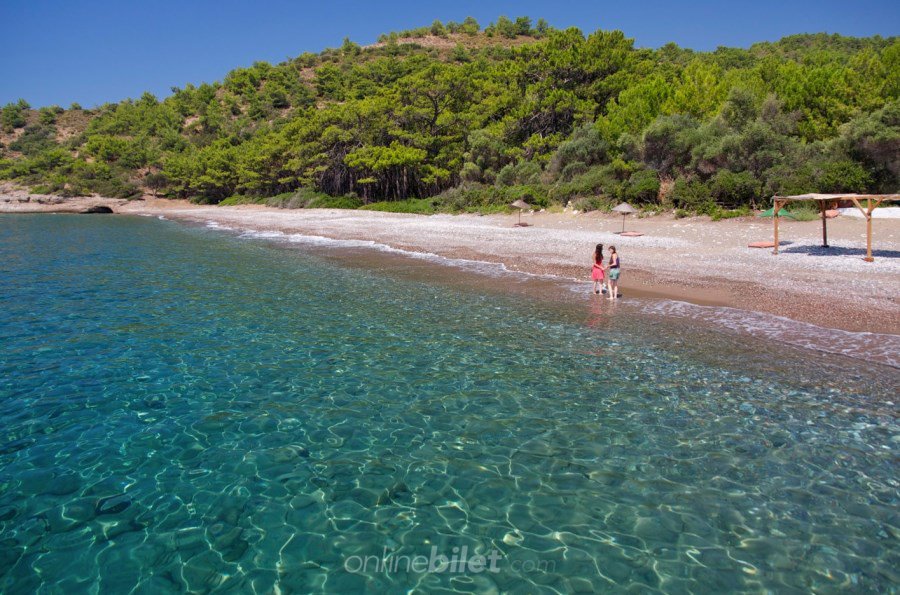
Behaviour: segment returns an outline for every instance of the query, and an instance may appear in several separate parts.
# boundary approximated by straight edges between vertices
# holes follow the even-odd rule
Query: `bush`
[[[755,204],[757,198],[761,196],[762,185],[751,173],[747,172],[736,173],[728,170],[721,170],[709,181],[709,189],[712,197],[718,204],[729,206],[737,206]]]
[[[218,203],[219,206],[231,206],[243,204],[260,204],[264,202],[264,198],[242,195],[234,195],[227,198]]]
[[[356,195],[351,193],[340,196],[323,195],[315,198],[308,203],[306,208],[339,209],[357,209],[363,206],[363,201]]]
[[[693,212],[704,212],[715,206],[710,196],[709,188],[700,179],[679,177],[675,182],[672,192],[672,201],[676,209],[682,209]]]
[[[538,185],[496,186],[490,186],[479,184],[464,184],[447,190],[434,198],[436,205],[441,211],[450,212],[504,212],[508,209],[508,205],[517,200],[521,199],[534,206],[539,208],[548,206],[550,202],[546,187]]]
[[[556,151],[550,161],[549,171],[555,175],[563,177],[570,168],[580,166],[584,171],[590,166],[603,162],[607,157],[609,146],[592,123],[575,130],[571,139],[562,143]]]
[[[63,111],[62,109],[57,106],[52,106],[48,107],[43,107],[39,109],[39,119],[41,124],[46,125],[53,125],[56,121],[57,115]]]
[[[619,186],[618,197],[624,200],[637,203],[652,203],[657,201],[660,188],[660,184],[658,176],[656,172],[652,170],[637,170],[630,177],[627,182]]]
[[[605,196],[588,196],[584,197],[578,197],[569,202],[569,206],[574,209],[583,212],[596,211],[600,210],[607,211],[613,206],[611,200]]]
[[[824,164],[820,178],[821,193],[836,193],[845,192],[864,193],[872,182],[872,178],[863,166],[857,162],[845,159]]]
[[[356,209],[363,205],[363,201],[354,194],[348,194],[340,196],[333,196],[304,187],[292,192],[280,194],[265,200],[265,204],[281,208],[293,209],[306,208],[325,208]]]
[[[747,206],[743,206],[737,209],[730,210],[724,209],[717,205],[716,206],[708,210],[707,215],[708,213],[713,221],[718,221],[724,219],[729,219],[733,218],[746,217],[751,215],[751,209]]]
[[[435,212],[435,203],[433,199],[427,198],[422,199],[409,199],[397,201],[384,201],[372,203],[362,206],[361,210],[379,211],[397,213],[432,214]]]
[[[790,211],[795,220],[800,221],[813,221],[821,218],[821,214],[817,207],[810,203],[802,203],[793,205]]]
[[[27,156],[34,156],[49,149],[59,147],[55,141],[55,136],[50,128],[42,125],[35,126],[27,126],[19,138],[8,145],[11,150],[17,151]]]
[[[542,170],[539,164],[531,161],[523,161],[517,164],[510,164],[503,167],[497,175],[497,184],[503,186],[528,185],[539,184]]]
[[[9,103],[0,109],[0,127],[7,132],[12,132],[14,129],[24,127],[26,124],[25,111],[19,104]]]
[[[581,174],[573,176],[572,181],[556,183],[550,190],[550,198],[554,201],[564,203],[574,198],[593,196],[600,194],[612,194],[616,191],[618,183],[610,170],[610,166],[592,168]]]
[[[817,178],[810,164],[806,163],[797,166],[785,165],[777,166],[767,171],[765,176],[766,180],[763,190],[764,196],[801,194],[819,191]]]
[[[581,162],[575,162],[567,165],[559,174],[559,180],[567,182],[578,176],[585,174],[590,168],[585,164]]]
[[[155,197],[157,195],[158,191],[163,189],[168,185],[169,181],[166,175],[160,172],[155,172],[153,173],[148,173],[144,178],[144,183],[146,187],[153,191]]]
[[[644,162],[663,174],[671,174],[676,170],[686,167],[691,161],[691,153],[695,143],[699,123],[691,116],[678,114],[669,116],[660,116],[645,129],[642,141],[642,154]]]

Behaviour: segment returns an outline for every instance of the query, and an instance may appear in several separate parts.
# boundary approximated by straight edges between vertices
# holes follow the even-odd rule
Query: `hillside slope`
[[[486,209],[521,197],[537,204],[575,200],[579,209],[601,208],[619,199],[656,207],[706,211],[750,205],[776,192],[829,191],[897,191],[900,166],[900,42],[895,38],[852,38],[823,34],[794,36],[745,49],[725,48],[703,54],[669,44],[657,50],[639,49],[620,31],[598,31],[586,36],[576,29],[556,30],[522,16],[514,21],[502,18],[483,30],[471,19],[382,36],[378,43],[363,48],[346,39],[341,47],[299,57],[274,66],[263,62],[231,71],[222,82],[177,88],[162,102],[150,94],[93,109],[30,108],[24,101],[4,107],[0,119],[0,178],[15,180],[46,193],[130,196],[146,191],[207,202],[250,200],[278,195],[291,206],[356,206],[373,201],[431,197],[427,208]]]

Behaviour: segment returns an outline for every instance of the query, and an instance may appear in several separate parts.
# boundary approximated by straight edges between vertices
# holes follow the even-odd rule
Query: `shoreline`
[[[522,214],[529,227],[513,227],[517,215],[411,215],[369,211],[324,209],[288,210],[256,205],[224,207],[197,205],[184,201],[150,198],[135,201],[99,198],[80,198],[48,203],[2,201],[6,194],[0,196],[0,213],[82,212],[90,206],[105,205],[120,214],[160,216],[239,229],[316,236],[336,240],[378,243],[399,250],[503,265],[512,272],[551,276],[584,284],[589,291],[590,259],[594,244],[616,245],[624,263],[620,291],[624,297],[669,299],[704,306],[719,306],[774,315],[823,327],[848,331],[900,335],[900,220],[879,219],[875,234],[876,263],[865,263],[857,254],[865,249],[864,227],[859,220],[843,217],[829,221],[830,252],[818,247],[822,227],[817,222],[782,221],[782,254],[774,257],[769,249],[749,249],[748,242],[771,239],[771,219],[712,221],[698,218],[678,219],[665,215],[626,221],[627,229],[645,232],[641,237],[620,237],[622,218],[602,214],[542,213]]]

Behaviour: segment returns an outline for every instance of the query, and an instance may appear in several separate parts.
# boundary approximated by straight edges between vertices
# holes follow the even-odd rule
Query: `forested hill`
[[[365,203],[432,197],[417,204],[452,210],[485,209],[520,197],[539,205],[572,201],[580,209],[601,208],[616,200],[701,212],[754,204],[777,191],[900,191],[900,44],[898,38],[851,38],[827,34],[798,35],[744,49],[722,48],[704,54],[670,44],[658,49],[639,49],[620,31],[556,30],[523,16],[515,20],[503,18],[483,29],[472,19],[381,36],[378,43],[364,48],[346,39],[341,47],[304,55],[275,66],[261,62],[231,71],[222,82],[177,88],[162,102],[151,94],[94,109],[47,107],[34,110],[24,101],[3,107],[0,122],[0,175],[46,193],[133,196],[145,191],[206,202],[254,200],[276,196],[294,206],[358,206]]]

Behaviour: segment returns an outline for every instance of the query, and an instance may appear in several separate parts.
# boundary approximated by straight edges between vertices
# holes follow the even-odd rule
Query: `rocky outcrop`
[[[80,212],[83,214],[109,214],[114,212],[112,208],[104,205],[95,205],[90,207]]]

